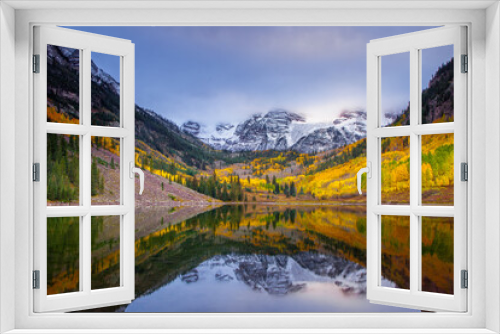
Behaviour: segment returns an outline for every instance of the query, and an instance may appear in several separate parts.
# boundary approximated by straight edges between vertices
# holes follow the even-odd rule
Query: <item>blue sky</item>
[[[429,27],[71,27],[75,29],[132,40],[136,47],[136,104],[151,109],[179,124],[189,120],[196,120],[211,126],[222,121],[236,123],[255,113],[263,113],[275,108],[282,108],[305,115],[309,121],[331,121],[343,110],[366,109],[366,45],[370,40],[425,29]],[[399,59],[392,61],[383,61],[383,86],[383,107],[385,112],[397,112],[406,107],[409,95],[409,66],[402,56],[391,56]],[[425,53],[423,65],[423,81],[427,82],[440,64],[451,57],[450,47],[442,47]],[[115,57],[95,54],[94,62],[117,79],[120,70]]]

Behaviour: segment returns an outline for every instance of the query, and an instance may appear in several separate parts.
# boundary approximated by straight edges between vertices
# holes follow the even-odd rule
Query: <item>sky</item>
[[[344,110],[366,110],[366,45],[371,40],[426,29],[430,27],[70,27],[78,30],[127,39],[135,43],[136,59],[136,102],[139,106],[151,109],[180,125],[191,119],[211,127],[220,122],[239,123],[255,113],[265,113],[270,110],[280,108],[304,115],[309,122],[331,122]],[[395,55],[382,60],[382,105],[385,113],[398,113],[407,106],[409,97],[409,56]],[[452,46],[426,50],[422,63],[422,81],[426,83],[441,64],[452,57]],[[116,56],[93,54],[93,59],[96,64],[119,81],[119,63]]]

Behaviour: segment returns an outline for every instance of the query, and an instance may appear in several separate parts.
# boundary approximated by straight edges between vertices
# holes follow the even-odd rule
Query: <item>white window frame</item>
[[[15,227],[8,225],[2,217],[1,228],[9,233],[2,235],[1,266],[2,271],[1,292],[3,298],[0,310],[3,319],[13,315],[5,330],[16,328],[19,334],[26,329],[64,329],[65,333],[85,328],[92,332],[104,332],[97,329],[129,329],[170,328],[173,333],[175,328],[224,329],[228,332],[235,328],[260,328],[259,332],[276,332],[284,328],[301,328],[300,332],[333,332],[337,329],[357,328],[362,332],[408,332],[413,328],[419,328],[421,332],[456,332],[459,328],[468,333],[486,333],[500,330],[498,316],[500,303],[498,283],[500,264],[498,260],[500,238],[497,224],[500,213],[498,206],[500,177],[494,174],[486,183],[485,171],[497,173],[500,156],[498,152],[484,153],[486,138],[497,148],[500,141],[498,128],[499,54],[499,11],[497,2],[443,2],[439,1],[405,4],[398,2],[398,9],[389,9],[395,3],[371,2],[369,7],[363,2],[312,3],[304,2],[287,3],[283,2],[223,4],[213,1],[202,4],[165,3],[163,9],[126,9],[102,10],[107,6],[121,6],[104,2],[87,2],[74,4],[74,8],[58,9],[58,6],[71,6],[68,2],[19,2],[19,6],[39,8],[15,11],[15,24],[11,19],[13,11],[5,3],[1,4],[0,24],[15,29],[15,100],[6,97],[5,93],[13,90],[8,85],[14,78],[0,78],[2,98],[2,117],[15,127],[15,149],[10,149],[2,136],[0,157],[15,157],[15,184],[0,173],[2,185],[0,207],[4,211],[8,202],[5,198],[8,194],[3,184],[15,185]],[[470,174],[468,213],[470,223],[468,250],[469,285],[468,294],[469,307],[467,313],[381,314],[121,314],[33,314],[31,279],[32,261],[30,255],[32,251],[32,184],[30,180],[32,148],[32,105],[29,98],[32,93],[31,64],[32,27],[37,24],[78,25],[423,25],[464,24],[469,27],[469,44],[470,68],[468,102],[470,111],[468,122]],[[3,30],[0,34],[1,51],[0,62],[3,70],[14,63],[9,57],[1,56],[7,52],[13,54],[12,42],[4,37],[10,32]],[[15,102],[15,118],[4,113],[6,103],[11,107]],[[162,6],[145,1],[143,5],[135,3],[135,7]],[[6,284],[15,280],[15,291],[10,293]],[[0,172],[6,171],[5,161],[1,159]],[[14,311],[7,310],[6,305],[15,305]],[[15,245],[7,239],[15,237]],[[17,6],[16,1],[9,1],[10,5]],[[54,10],[40,10],[52,6]],[[485,201],[492,205],[485,208]],[[485,260],[485,254],[492,254]]]

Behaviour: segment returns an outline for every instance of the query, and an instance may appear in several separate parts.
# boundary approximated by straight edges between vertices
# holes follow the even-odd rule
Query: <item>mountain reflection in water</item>
[[[218,207],[181,207],[176,209],[164,207],[143,207],[136,210],[136,298],[130,305],[99,309],[93,311],[136,312],[408,312],[412,310],[371,304],[366,300],[366,213],[364,207],[326,206],[274,206],[250,205],[229,205]],[[116,275],[110,267],[100,271],[97,266],[92,274],[92,280],[105,282]],[[383,277],[383,286],[398,287],[397,283]],[[94,253],[104,258],[110,255],[98,250]],[[107,253],[117,251],[106,245]],[[102,235],[95,240],[105,240],[108,236]],[[102,260],[95,258],[95,263]]]

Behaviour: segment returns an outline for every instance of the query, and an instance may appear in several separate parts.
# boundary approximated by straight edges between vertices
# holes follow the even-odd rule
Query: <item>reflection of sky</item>
[[[366,45],[370,40],[425,29],[429,27],[80,27],[76,29],[132,40],[136,46],[136,101],[138,105],[149,108],[178,123],[191,119],[211,124],[222,121],[237,122],[256,112],[265,112],[272,108],[280,107],[304,114],[312,121],[330,120],[344,109],[364,109],[366,85]],[[396,76],[391,84],[391,94],[394,98],[387,102],[391,110],[401,110],[407,105],[408,93],[403,84],[397,83],[405,76]],[[97,64],[116,77],[119,69],[103,57],[94,59]],[[429,65],[442,58],[441,52],[429,53]],[[426,68],[424,75],[429,76]]]
[[[235,277],[235,272],[226,266],[217,266],[209,260],[196,268],[199,278],[194,282],[183,282],[179,277],[158,289],[138,297],[127,305],[124,311],[137,313],[142,312],[219,312],[229,313],[240,312],[339,312],[420,312],[416,310],[373,304],[368,301],[364,292],[354,293],[350,289],[344,290],[335,283],[333,279],[318,276],[295,264],[297,268],[292,284],[304,284],[304,288],[297,291],[284,294],[269,294],[265,290],[253,289]],[[232,277],[227,281],[220,281],[215,278],[218,273]],[[290,262],[295,262],[289,258]]]

